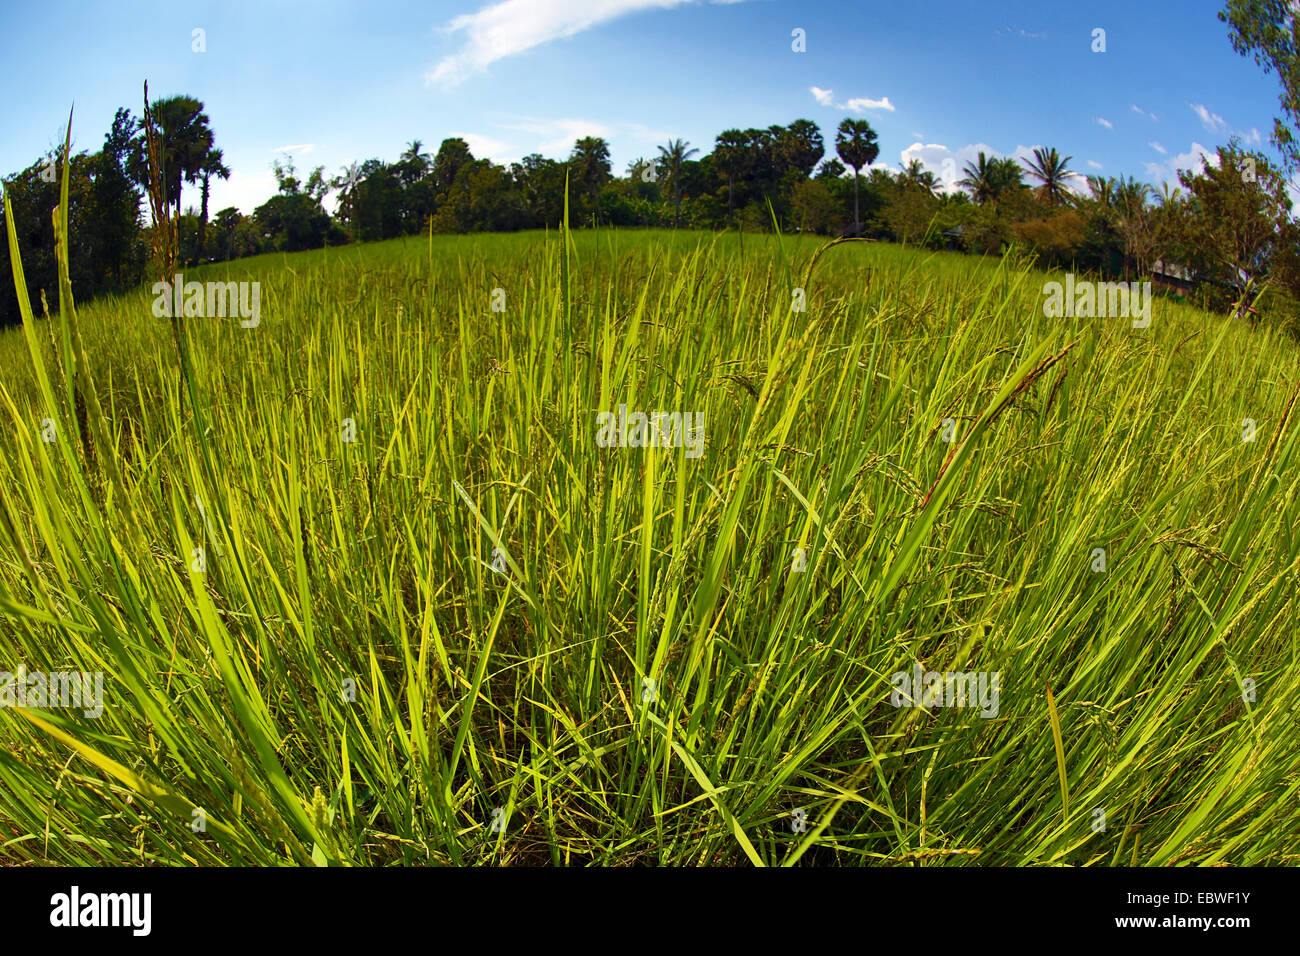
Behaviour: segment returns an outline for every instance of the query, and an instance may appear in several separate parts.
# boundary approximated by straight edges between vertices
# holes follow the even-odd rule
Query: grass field
[[[192,371],[184,375],[170,320],[153,318],[148,289],[0,336],[0,670],[104,672],[103,716],[72,708],[0,708],[0,861],[11,864],[1140,864],[1288,864],[1300,859],[1300,521],[1297,348],[1268,331],[1156,299],[1152,324],[1043,317],[1043,275],[1026,264],[795,237],[584,231],[416,239],[227,263],[187,277],[261,282],[261,325],[211,317],[182,322]],[[597,415],[619,408],[704,413],[704,449],[598,447]],[[1000,675],[996,717],[970,707],[894,707],[892,674],[923,669]]]

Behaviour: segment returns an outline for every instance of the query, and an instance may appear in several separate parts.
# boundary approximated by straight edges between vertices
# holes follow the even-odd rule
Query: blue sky
[[[331,175],[352,160],[393,159],[416,137],[430,153],[449,134],[466,137],[475,154],[506,163],[533,151],[560,158],[580,135],[606,136],[617,172],[671,137],[708,149],[720,130],[812,119],[820,124],[831,154],[835,127],[844,116],[865,117],[880,134],[880,164],[893,167],[915,155],[944,179],[979,152],[1023,156],[1039,145],[1056,146],[1079,174],[1134,175],[1158,185],[1234,134],[1265,152],[1277,105],[1276,79],[1232,51],[1219,0],[1100,1],[1083,8],[1048,2],[781,0],[471,0],[326,2],[99,3],[44,0],[7,11],[0,174],[23,169],[59,141],[69,107],[76,103],[73,136],[79,148],[98,149],[118,105],[140,112],[143,79],[154,97],[183,92],[203,100],[233,178],[213,187],[212,211],[234,204],[248,212],[275,191],[271,162],[289,153],[302,171],[322,164]],[[1092,52],[1094,29],[1105,30],[1105,53]],[[806,51],[792,50],[794,30],[804,30]],[[207,52],[193,52],[195,29],[202,29]],[[197,203],[198,192],[187,189],[184,204]]]

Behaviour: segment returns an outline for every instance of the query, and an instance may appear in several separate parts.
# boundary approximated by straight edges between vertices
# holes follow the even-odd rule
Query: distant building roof
[[[1190,269],[1185,265],[1174,263],[1168,263],[1158,259],[1153,265],[1152,270],[1154,275],[1168,277],[1190,282],[1193,277]]]

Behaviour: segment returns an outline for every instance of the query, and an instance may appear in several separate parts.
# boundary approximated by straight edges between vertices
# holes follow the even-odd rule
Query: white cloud
[[[658,144],[675,137],[672,132],[659,129],[654,129],[640,123],[620,123],[620,128],[624,129],[634,138],[640,141]],[[744,2],[744,0],[727,0],[727,2]],[[722,2],[722,0],[713,0],[713,2]]]
[[[498,124],[505,128],[530,133],[543,138],[537,142],[536,151],[546,154],[562,153],[567,155],[577,139],[589,136],[611,138],[612,132],[608,126],[594,121],[567,118],[554,120],[525,119],[517,122],[506,124]]]
[[[486,135],[461,131],[448,133],[450,137],[459,137],[465,141],[474,157],[480,159],[486,158],[503,165],[507,164],[516,158],[510,156],[510,148],[508,144],[501,140]]]
[[[305,154],[311,152],[314,148],[314,144],[296,144],[277,147],[272,152],[278,152],[298,153]]]
[[[1106,119],[1101,117],[1096,117],[1095,122],[1100,125],[1107,129],[1113,129],[1113,123]]]
[[[232,166],[232,174],[229,180],[212,179],[210,183],[209,210],[212,217],[222,209],[233,206],[246,215],[251,215],[256,208],[277,193],[278,187],[274,176],[269,167],[261,172],[252,174],[241,172]],[[194,189],[194,203],[198,205],[198,192]]]
[[[1164,147],[1157,141],[1150,141],[1148,144],[1151,148],[1163,155],[1167,153],[1167,149]]]
[[[1131,110],[1143,116],[1147,116],[1146,112],[1142,108],[1135,104],[1131,104]]]
[[[887,96],[877,100],[862,97],[850,99],[841,108],[854,112],[863,112],[869,110],[881,109],[892,112],[896,109]]]
[[[568,38],[598,25],[644,10],[669,9],[696,2],[696,0],[502,0],[474,13],[456,16],[440,31],[449,34],[460,34],[465,42],[460,50],[442,58],[426,77],[426,82],[454,85],[495,62],[557,39]],[[733,4],[744,0],[724,0]]]
[[[1179,184],[1178,171],[1189,169],[1196,173],[1201,173],[1203,161],[1216,168],[1219,164],[1217,152],[1194,141],[1187,152],[1175,156],[1164,162],[1149,162],[1144,164],[1146,174],[1156,186],[1166,181],[1175,186]]]
[[[1092,160],[1087,160],[1086,165],[1091,168],[1098,170],[1100,170],[1104,168],[1102,164]]]
[[[1197,114],[1206,130],[1210,132],[1219,132],[1226,128],[1226,124],[1222,117],[1212,112],[1205,106],[1201,104],[1194,104],[1188,103],[1189,107]]]
[[[1252,127],[1245,138],[1246,142],[1251,145],[1261,145],[1262,139],[1260,132],[1257,128]]]
[[[837,109],[859,113],[879,109],[892,112],[896,109],[887,96],[877,100],[865,97],[852,98],[843,103],[835,103],[833,99],[833,91],[814,86],[809,88],[819,104],[825,106],[833,106]]]

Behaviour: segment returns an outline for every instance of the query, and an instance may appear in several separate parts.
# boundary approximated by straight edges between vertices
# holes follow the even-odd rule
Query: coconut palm
[[[921,161],[914,157],[905,164],[900,164],[902,171],[901,180],[908,184],[918,186],[933,196],[938,188],[938,180],[934,173],[926,169]]]
[[[861,168],[869,167],[879,154],[879,147],[876,133],[865,120],[846,118],[838,126],[835,145],[839,158],[854,170],[854,224],[855,236],[861,232],[858,173]]]
[[[357,240],[360,220],[360,183],[362,178],[360,166],[355,161],[344,167],[339,176],[331,180],[331,185],[339,194],[338,213],[346,217],[351,225],[353,242]]]
[[[689,142],[680,139],[670,141],[664,146],[659,147],[661,162],[670,169],[673,182],[675,211],[674,228],[677,228],[680,216],[681,191],[680,186],[680,170],[681,164],[700,151],[696,148],[687,149]]]
[[[1139,181],[1132,177],[1128,178],[1121,176],[1115,186],[1115,206],[1125,213],[1130,213],[1144,208],[1148,197],[1152,192],[1152,188],[1147,184]]]
[[[426,176],[433,163],[432,157],[426,152],[422,151],[422,141],[417,139],[409,142],[407,148],[400,156],[397,165],[398,176],[405,188]]]
[[[982,205],[995,199],[997,194],[996,171],[995,160],[991,161],[981,150],[975,163],[967,163],[963,170],[964,177],[956,184],[969,190],[975,203]]]
[[[1028,173],[1041,183],[1035,190],[1036,195],[1050,207],[1054,207],[1059,203],[1069,201],[1070,194],[1066,185],[1068,179],[1074,175],[1066,166],[1072,157],[1068,156],[1062,157],[1055,148],[1039,148],[1034,150],[1034,159],[1026,161]]]
[[[569,160],[575,180],[585,192],[594,198],[600,189],[611,176],[609,145],[602,137],[588,136],[577,140],[573,149]]]
[[[1008,193],[1023,188],[1023,169],[1013,157],[993,159],[990,164],[995,192],[994,201],[998,200]]]
[[[1103,206],[1109,208],[1114,205],[1115,198],[1114,194],[1115,188],[1115,181],[1113,177],[1088,176],[1087,180],[1093,199]]]
[[[995,203],[1007,193],[1022,188],[1023,170],[1014,158],[987,157],[985,153],[980,152],[975,163],[966,165],[963,170],[965,175],[957,184],[971,191],[973,200],[978,204]]]

